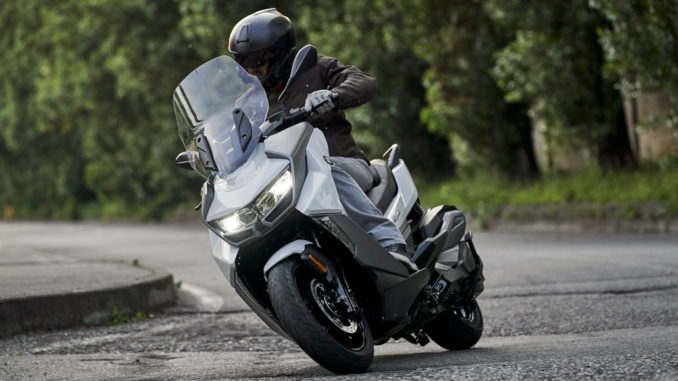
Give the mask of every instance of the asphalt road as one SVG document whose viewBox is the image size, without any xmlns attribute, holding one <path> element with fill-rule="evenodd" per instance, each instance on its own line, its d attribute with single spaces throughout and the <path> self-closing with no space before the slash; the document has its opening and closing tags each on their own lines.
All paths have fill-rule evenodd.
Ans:
<svg viewBox="0 0 678 381">
<path fill-rule="evenodd" d="M 380 379 L 643 379 L 678 380 L 678 236 L 634 235 L 476 233 L 475 240 L 485 264 L 486 290 L 479 300 L 485 319 L 485 334 L 474 349 L 449 353 L 432 343 L 422 348 L 399 340 L 377 347 L 374 363 L 367 374 L 337 377 L 315 364 L 299 348 L 270 331 L 232 292 L 210 256 L 206 232 L 202 226 L 41 223 L 0 223 L 0 250 L 62 260 L 72 258 L 137 260 L 148 266 L 166 269 L 182 282 L 179 305 L 140 322 L 111 327 L 87 328 L 23 335 L 0 341 L 0 379 L 57 379 L 80 380 L 105 379 L 322 379 L 357 380 Z"/>
</svg>

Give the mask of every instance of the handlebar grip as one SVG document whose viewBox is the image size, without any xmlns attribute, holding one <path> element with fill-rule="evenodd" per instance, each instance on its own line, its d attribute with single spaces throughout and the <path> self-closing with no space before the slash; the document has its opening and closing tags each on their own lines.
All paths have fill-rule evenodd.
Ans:
<svg viewBox="0 0 678 381">
<path fill-rule="evenodd" d="M 310 114 L 310 112 L 307 112 L 303 106 L 301 107 L 289 110 L 289 114 L 283 117 L 281 121 L 279 126 L 275 127 L 270 133 L 276 133 L 281 131 L 295 124 L 306 120 Z M 338 93 L 333 93 L 330 95 L 330 99 L 335 106 L 335 110 L 336 109 L 340 98 Z"/>
</svg>

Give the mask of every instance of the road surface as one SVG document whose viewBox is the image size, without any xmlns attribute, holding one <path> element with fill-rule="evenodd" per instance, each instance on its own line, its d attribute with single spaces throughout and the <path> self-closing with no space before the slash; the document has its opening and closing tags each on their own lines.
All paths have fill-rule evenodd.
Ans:
<svg viewBox="0 0 678 381">
<path fill-rule="evenodd" d="M 99 327 L 20 335 L 0 341 L 0 379 L 126 380 L 131 379 L 320 379 L 357 380 L 380 379 L 639 379 L 678 380 L 678 236 L 550 233 L 476 233 L 475 242 L 485 263 L 486 289 L 479 300 L 485 319 L 485 334 L 474 349 L 448 353 L 433 343 L 421 348 L 400 340 L 377 347 L 374 363 L 367 374 L 336 377 L 313 362 L 294 345 L 273 333 L 235 296 L 210 256 L 206 230 L 198 224 L 172 225 L 69 223 L 0 223 L 0 261 L 4 252 L 47 261 L 66 261 L 76 259 L 136 259 L 147 266 L 166 269 L 181 283 L 179 305 L 143 321 L 111 327 Z"/>
</svg>

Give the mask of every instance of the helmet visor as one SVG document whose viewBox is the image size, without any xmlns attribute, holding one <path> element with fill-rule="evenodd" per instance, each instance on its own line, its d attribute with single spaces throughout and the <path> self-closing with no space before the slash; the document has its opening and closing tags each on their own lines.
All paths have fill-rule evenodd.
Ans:
<svg viewBox="0 0 678 381">
<path fill-rule="evenodd" d="M 248 54 L 234 53 L 234 58 L 236 62 L 245 68 L 257 68 L 263 66 L 268 63 L 270 63 L 270 61 L 276 54 L 270 50 L 261 51 L 253 52 Z"/>
</svg>

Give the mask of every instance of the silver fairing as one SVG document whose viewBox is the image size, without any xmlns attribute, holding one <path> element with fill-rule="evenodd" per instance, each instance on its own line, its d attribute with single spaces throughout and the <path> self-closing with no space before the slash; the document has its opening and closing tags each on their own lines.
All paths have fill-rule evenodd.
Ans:
<svg viewBox="0 0 678 381">
<path fill-rule="evenodd" d="M 240 168 L 229 176 L 216 180 L 213 187 L 214 196 L 205 214 L 207 223 L 246 206 L 288 165 L 292 164 L 292 172 L 302 172 L 301 165 L 294 166 L 294 158 L 287 159 L 279 158 L 283 156 L 271 150 L 277 145 L 260 143 L 251 158 Z M 312 217 L 328 215 L 347 215 L 341 203 L 332 177 L 331 166 L 325 159 L 329 156 L 328 146 L 324 136 L 320 130 L 313 128 L 304 149 L 305 157 L 305 176 L 301 176 L 302 182 L 295 182 L 295 203 L 294 208 L 303 214 Z M 416 188 L 404 161 L 400 161 L 393 171 L 398 187 L 398 191 L 385 214 L 399 226 L 407 224 L 406 217 L 417 198 Z M 216 232 L 210 231 L 210 240 L 214 258 L 233 287 L 234 285 L 235 260 L 239 249 L 225 241 Z M 288 145 L 300 144 L 296 141 L 283 140 L 292 136 L 296 139 L 304 139 L 302 134 L 294 135 L 294 129 L 301 130 L 303 126 L 298 125 L 276 135 L 276 139 Z"/>
<path fill-rule="evenodd" d="M 264 144 L 260 143 L 248 161 L 234 172 L 228 175 L 219 176 L 215 177 L 213 186 L 214 190 L 214 197 L 205 218 L 206 222 L 213 221 L 246 206 L 269 185 L 273 178 L 282 172 L 285 167 L 289 165 L 289 161 L 283 159 L 267 157 L 264 150 Z"/>
<path fill-rule="evenodd" d="M 249 205 L 255 198 L 286 166 L 291 165 L 294 173 L 305 171 L 305 176 L 300 177 L 303 182 L 295 185 L 295 209 L 304 214 L 310 216 L 345 213 L 338 196 L 331 172 L 331 166 L 323 159 L 329 155 L 326 141 L 321 131 L 312 128 L 305 150 L 304 169 L 302 165 L 294 166 L 294 158 L 286 159 L 276 157 L 282 154 L 268 149 L 276 145 L 260 143 L 249 161 L 229 176 L 217 179 L 212 186 L 213 197 L 211 202 L 203 202 L 207 209 L 204 214 L 206 224 Z M 236 246 L 228 243 L 217 233 L 210 230 L 210 240 L 213 256 L 231 285 L 235 287 L 235 266 L 238 250 Z M 286 135 L 287 130 L 274 136 L 279 140 L 298 135 L 300 140 L 304 138 L 303 134 L 295 134 L 291 127 Z M 291 145 L 298 144 L 294 140 L 285 142 Z"/>
<path fill-rule="evenodd" d="M 205 187 L 212 186 L 212 201 L 207 201 L 203 194 L 203 206 L 208 209 L 204 212 L 204 222 L 210 226 L 209 222 L 217 220 L 250 204 L 285 167 L 289 165 L 289 161 L 277 158 L 268 158 L 265 153 L 263 144 L 261 142 L 248 162 L 228 177 L 215 179 L 213 184 L 206 183 Z M 230 244 L 218 233 L 210 228 L 209 234 L 213 257 L 231 285 L 235 287 L 235 263 L 239 248 Z"/>
<path fill-rule="evenodd" d="M 296 208 L 302 213 L 309 216 L 314 216 L 332 214 L 345 214 L 344 208 L 341 204 L 332 176 L 331 169 L 331 165 L 324 159 L 330 156 L 326 140 L 322 132 L 318 129 L 314 129 L 306 149 L 307 165 L 308 167 L 307 174 Z"/>
<path fill-rule="evenodd" d="M 304 140 L 305 145 L 300 151 L 305 157 L 305 161 L 285 156 L 283 146 L 274 144 L 260 145 L 247 163 L 242 168 L 223 180 L 224 182 L 214 184 L 214 198 L 206 214 L 206 221 L 217 219 L 249 204 L 285 166 L 290 165 L 301 181 L 295 181 L 295 198 L 292 207 L 302 214 L 314 218 L 329 216 L 336 222 L 339 215 L 349 220 L 339 198 L 332 176 L 331 161 L 325 159 L 330 156 L 324 135 L 320 130 L 307 126 L 310 135 L 292 131 L 286 134 L 287 130 L 278 134 L 277 140 L 287 145 L 295 145 Z M 406 217 L 417 197 L 417 191 L 405 164 L 402 160 L 394 169 L 394 174 L 398 187 L 398 192 L 389 206 L 386 215 L 399 225 L 406 224 Z M 251 295 L 238 279 L 236 264 L 239 250 L 211 230 L 210 239 L 214 258 L 231 285 L 241 295 Z M 378 244 L 364 232 L 355 231 L 350 239 L 354 241 L 356 248 L 369 248 L 370 258 L 379 258 L 379 266 L 393 267 L 390 273 L 395 274 L 402 272 L 398 282 L 403 282 L 408 278 L 405 269 L 385 252 L 378 250 Z M 269 268 L 289 256 L 299 254 L 304 242 L 291 242 L 274 252 L 266 264 Z M 278 332 L 277 319 L 272 319 L 269 312 L 252 296 L 243 298 L 257 315 Z M 302 166 L 306 176 L 298 176 Z"/>
<path fill-rule="evenodd" d="M 403 232 L 407 224 L 407 215 L 416 202 L 418 195 L 416 187 L 409 171 L 402 158 L 397 165 L 392 170 L 398 189 L 397 193 L 385 213 L 385 216 L 392 220 L 399 229 Z"/>
</svg>

